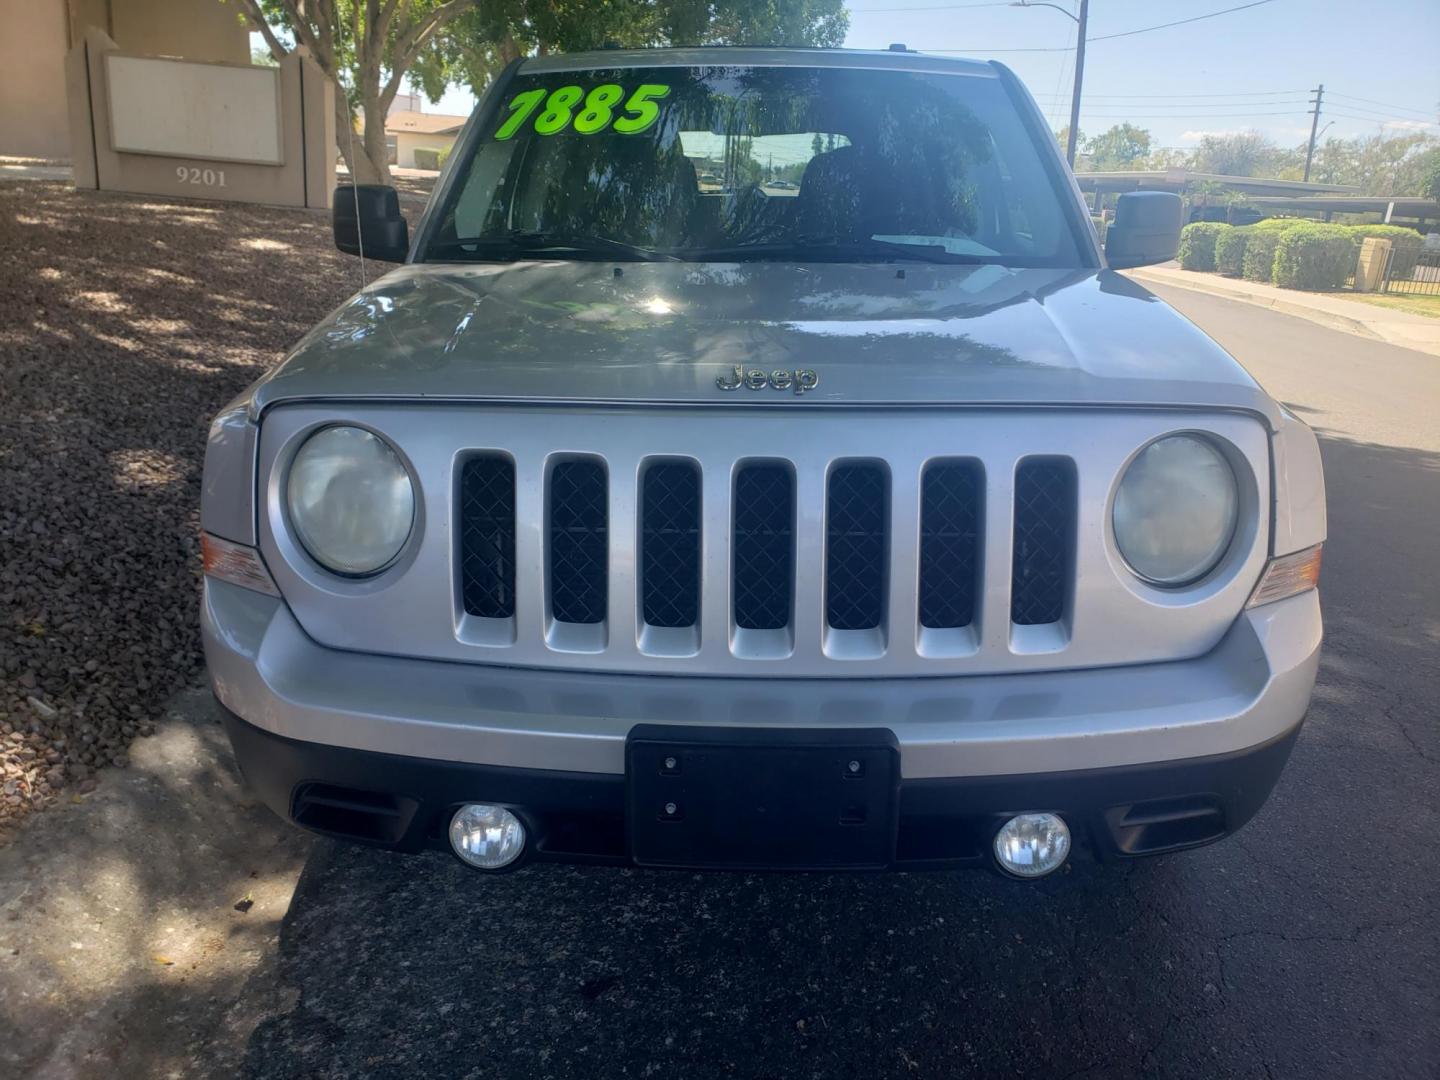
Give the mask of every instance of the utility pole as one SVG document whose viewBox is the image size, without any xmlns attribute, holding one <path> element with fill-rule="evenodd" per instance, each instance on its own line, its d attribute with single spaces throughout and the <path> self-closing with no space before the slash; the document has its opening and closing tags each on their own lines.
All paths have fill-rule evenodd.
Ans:
<svg viewBox="0 0 1440 1080">
<path fill-rule="evenodd" d="M 1324 86 L 1320 83 L 1314 92 L 1315 96 L 1313 100 L 1312 123 L 1305 163 L 1303 180 L 1308 183 L 1310 178 L 1312 162 L 1317 138 L 1318 121 L 1320 117 Z"/>
<path fill-rule="evenodd" d="M 1078 16 L 1054 3 L 1050 3 L 1045 0 L 1011 0 L 1009 7 L 1050 7 L 1077 22 L 1077 42 L 1069 128 L 1067 137 L 1066 154 L 1067 163 L 1073 168 L 1077 151 L 1078 127 L 1083 76 L 1088 16 L 1088 0 L 1079 0 Z"/>
<path fill-rule="evenodd" d="M 1088 0 L 1079 0 L 1077 40 L 1071 109 L 1066 154 L 1067 162 L 1073 170 L 1076 156 L 1081 95 L 1085 56 L 1088 12 Z"/>
</svg>

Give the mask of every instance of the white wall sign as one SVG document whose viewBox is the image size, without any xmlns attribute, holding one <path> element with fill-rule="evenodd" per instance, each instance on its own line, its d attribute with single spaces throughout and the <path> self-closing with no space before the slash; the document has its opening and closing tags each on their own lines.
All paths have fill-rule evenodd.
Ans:
<svg viewBox="0 0 1440 1080">
<path fill-rule="evenodd" d="M 271 67 L 197 62 L 106 53 L 105 60 L 112 148 L 118 152 L 273 165 L 283 165 L 279 69 Z"/>
</svg>

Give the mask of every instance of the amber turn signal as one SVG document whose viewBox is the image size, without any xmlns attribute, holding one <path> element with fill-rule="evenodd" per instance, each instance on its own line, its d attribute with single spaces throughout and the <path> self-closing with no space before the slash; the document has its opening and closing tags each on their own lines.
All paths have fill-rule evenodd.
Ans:
<svg viewBox="0 0 1440 1080">
<path fill-rule="evenodd" d="M 1306 592 L 1318 586 L 1323 545 L 1316 545 L 1310 548 L 1288 555 L 1272 558 L 1247 604 L 1247 609 L 1283 599 Z"/>
</svg>

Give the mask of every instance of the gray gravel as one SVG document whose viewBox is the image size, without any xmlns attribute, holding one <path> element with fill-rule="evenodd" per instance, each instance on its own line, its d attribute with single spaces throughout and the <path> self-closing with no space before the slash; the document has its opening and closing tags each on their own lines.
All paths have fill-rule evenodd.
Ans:
<svg viewBox="0 0 1440 1080">
<path fill-rule="evenodd" d="M 51 183 L 0 183 L 0 454 L 0 843 L 28 811 L 94 788 L 97 767 L 125 763 L 132 739 L 147 734 L 164 703 L 201 670 L 197 617 L 199 487 L 208 419 L 358 284 L 358 266 L 331 247 L 327 219 L 309 212 L 101 195 Z"/>
</svg>

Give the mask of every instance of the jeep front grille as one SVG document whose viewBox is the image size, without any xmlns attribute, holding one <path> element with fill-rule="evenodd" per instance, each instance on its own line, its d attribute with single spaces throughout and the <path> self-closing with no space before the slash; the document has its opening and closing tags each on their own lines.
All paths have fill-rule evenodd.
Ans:
<svg viewBox="0 0 1440 1080">
<path fill-rule="evenodd" d="M 693 462 L 661 461 L 649 466 L 644 472 L 641 494 L 641 572 L 642 616 L 647 625 L 665 628 L 681 628 L 695 625 L 699 617 L 700 579 L 700 498 L 699 473 Z"/>
<path fill-rule="evenodd" d="M 887 525 L 889 513 L 885 475 L 882 467 L 872 464 L 843 464 L 833 469 L 828 481 L 826 521 L 826 615 L 828 628 L 839 630 L 869 630 L 882 626 L 885 598 Z"/>
<path fill-rule="evenodd" d="M 909 582 L 899 581 L 893 571 L 891 475 L 883 461 L 837 461 L 824 477 L 823 632 L 886 632 L 893 589 L 907 588 L 919 633 L 963 631 L 975 625 L 981 605 L 985 478 L 978 460 L 944 459 L 928 462 L 921 473 Z M 796 546 L 796 475 L 794 462 L 744 460 L 734 468 L 729 508 L 730 546 L 729 606 L 735 632 L 760 632 L 743 651 L 757 659 L 784 654 L 788 647 L 774 632 L 794 633 L 796 578 Z M 704 474 L 694 460 L 661 458 L 643 462 L 634 504 L 637 550 L 638 629 L 693 630 L 698 641 L 704 586 Z M 543 497 L 547 512 L 546 594 L 553 623 L 592 625 L 607 621 L 610 583 L 611 498 L 606 465 L 594 457 L 569 457 L 552 465 Z M 1017 627 L 1059 623 L 1066 617 L 1076 522 L 1074 467 L 1069 458 L 1022 459 L 1015 469 L 1009 622 Z M 509 458 L 490 454 L 468 459 L 460 472 L 460 573 L 465 612 L 487 619 L 509 619 L 515 612 L 515 467 Z M 863 658 L 885 648 L 883 639 L 834 636 L 837 657 Z M 939 653 L 965 651 L 963 640 L 941 637 Z"/>
<path fill-rule="evenodd" d="M 735 477 L 733 523 L 733 614 L 736 627 L 747 630 L 778 630 L 788 626 L 791 617 L 794 501 L 793 477 L 788 465 L 779 463 L 748 464 L 740 468 Z"/>
<path fill-rule="evenodd" d="M 1034 625 L 1060 622 L 1065 611 L 1074 528 L 1075 489 L 1073 464 L 1066 460 L 1048 458 L 1024 460 L 1017 469 L 1014 514 L 1014 551 L 1011 594 L 1011 621 L 1017 625 Z"/>
<path fill-rule="evenodd" d="M 608 594 L 608 488 L 605 467 L 593 458 L 558 462 L 551 472 L 549 490 L 549 590 L 551 618 L 560 623 L 597 624 L 606 618 Z"/>
<path fill-rule="evenodd" d="M 463 603 L 466 613 L 486 618 L 509 619 L 515 612 L 515 474 L 513 461 L 506 457 L 487 455 L 470 459 L 462 469 L 459 496 L 461 508 L 460 562 Z"/>
<path fill-rule="evenodd" d="M 980 511 L 980 471 L 976 462 L 947 461 L 928 464 L 922 478 L 919 584 L 919 622 L 922 627 L 937 629 L 959 629 L 973 624 L 978 584 L 981 518 Z"/>
<path fill-rule="evenodd" d="M 291 446 L 315 425 L 345 421 L 377 431 L 403 452 L 418 493 L 413 537 L 398 562 L 374 581 L 332 580 L 316 571 L 280 512 L 260 515 L 261 550 L 300 627 L 321 645 L 371 654 L 581 672 L 780 679 L 883 679 L 1072 670 L 1197 657 L 1213 649 L 1236 620 L 1269 556 L 1270 433 L 1254 416 L 1220 410 L 839 407 L 809 395 L 763 407 L 555 406 L 453 402 L 286 405 L 262 424 L 259 476 L 283 476 Z M 1235 448 L 1245 512 L 1223 575 L 1174 604 L 1137 581 L 1116 554 L 1105 520 L 1115 484 L 1138 448 L 1169 432 L 1201 428 Z M 734 714 L 725 723 L 783 723 L 784 716 Z M 584 708 L 610 709 L 602 693 L 584 692 Z M 472 703 L 457 703 L 457 717 L 486 696 L 479 674 Z M 1097 679 L 1096 707 L 1111 708 Z"/>
</svg>

